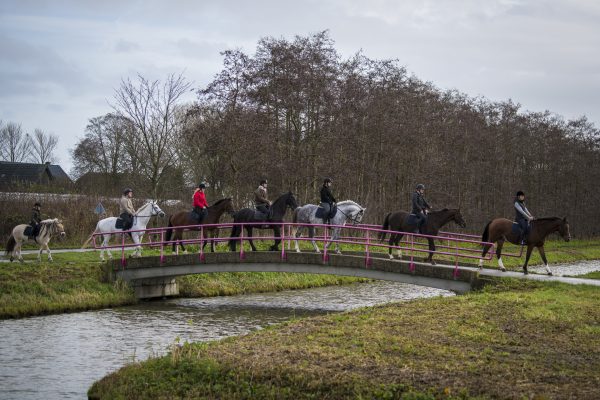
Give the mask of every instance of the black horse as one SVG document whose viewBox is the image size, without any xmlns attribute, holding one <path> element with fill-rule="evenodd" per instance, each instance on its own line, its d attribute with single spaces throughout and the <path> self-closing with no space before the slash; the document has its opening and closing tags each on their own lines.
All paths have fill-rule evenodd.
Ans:
<svg viewBox="0 0 600 400">
<path fill-rule="evenodd" d="M 240 210 L 233 215 L 234 223 L 247 223 L 249 222 L 257 224 L 245 225 L 248 238 L 252 237 L 253 228 L 262 229 L 273 229 L 275 240 L 274 244 L 270 248 L 271 251 L 277 251 L 280 243 L 281 229 L 281 225 L 269 225 L 269 222 L 282 222 L 288 207 L 294 210 L 298 207 L 297 201 L 291 191 L 282 195 L 274 201 L 271 207 L 271 216 L 268 221 L 261 220 L 256 218 L 254 209 L 246 208 Z M 242 226 L 238 225 L 234 225 L 231 234 L 231 238 L 229 244 L 231 251 L 236 251 L 236 245 L 238 241 L 236 238 L 240 236 Z M 248 240 L 251 246 L 253 251 L 257 251 L 252 239 Z"/>
<path fill-rule="evenodd" d="M 417 228 L 415 217 L 410 217 L 410 213 L 403 211 L 397 211 L 399 212 L 387 214 L 383 223 L 382 230 L 394 230 L 401 233 L 390 234 L 389 245 L 392 246 L 398 246 L 401 239 L 405 232 L 414 232 Z M 431 211 L 428 215 L 427 221 L 422 228 L 423 235 L 437 236 L 441 228 L 448 223 L 453 221 L 463 228 L 467 226 L 461 214 L 459 209 L 446 209 Z M 433 238 L 427 238 L 429 245 L 429 255 L 424 259 L 434 265 L 433 254 L 435 250 L 435 246 Z M 385 238 L 386 232 L 381 232 L 379 237 L 382 242 Z M 389 248 L 389 257 L 393 259 L 392 248 Z M 401 258 L 401 250 L 398 248 L 398 257 Z"/>
</svg>

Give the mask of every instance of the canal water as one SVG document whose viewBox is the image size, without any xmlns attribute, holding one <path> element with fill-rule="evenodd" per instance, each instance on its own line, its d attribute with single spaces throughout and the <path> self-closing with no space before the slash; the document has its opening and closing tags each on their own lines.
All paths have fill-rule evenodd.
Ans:
<svg viewBox="0 0 600 400">
<path fill-rule="evenodd" d="M 208 341 L 246 333 L 295 318 L 343 311 L 355 308 L 391 302 L 438 296 L 452 296 L 453 292 L 405 284 L 380 281 L 346 286 L 235 296 L 145 302 L 134 306 L 85 312 L 0 321 L 0 399 L 82 399 L 93 382 L 128 363 L 164 354 L 176 342 Z"/>
</svg>

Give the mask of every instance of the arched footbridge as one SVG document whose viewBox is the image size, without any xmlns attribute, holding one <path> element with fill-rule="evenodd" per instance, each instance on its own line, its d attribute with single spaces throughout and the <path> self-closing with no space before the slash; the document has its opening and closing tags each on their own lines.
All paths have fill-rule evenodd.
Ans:
<svg viewBox="0 0 600 400">
<path fill-rule="evenodd" d="M 520 273 L 502 272 L 490 269 L 479 270 L 475 265 L 478 260 L 482 243 L 467 235 L 444 233 L 435 238 L 440 244 L 435 253 L 445 257 L 435 265 L 417 261 L 415 255 L 420 253 L 419 259 L 430 252 L 420 238 L 427 239 L 426 235 L 407 233 L 408 238 L 398 246 L 391 246 L 369 239 L 381 229 L 367 226 L 344 226 L 348 236 L 343 236 L 336 241 L 353 246 L 352 251 L 344 251 L 344 254 L 289 251 L 290 242 L 296 239 L 287 227 L 295 224 L 284 223 L 281 235 L 282 245 L 281 251 L 245 251 L 242 246 L 239 252 L 223 251 L 205 253 L 200 245 L 200 253 L 166 255 L 165 250 L 172 242 L 164 241 L 164 228 L 146 229 L 151 241 L 143 243 L 144 247 L 160 248 L 160 255 L 126 258 L 126 249 L 133 245 L 124 243 L 108 247 L 121 250 L 121 258 L 108 261 L 105 265 L 105 272 L 110 280 L 121 279 L 130 283 L 135 289 L 138 298 L 164 297 L 179 294 L 175 278 L 184 275 L 225 272 L 283 272 L 340 275 L 392 281 L 450 290 L 459 293 L 463 293 L 500 277 L 525 277 Z M 381 248 L 410 251 L 410 256 L 400 259 L 390 259 L 387 253 L 381 253 Z M 204 227 L 200 226 L 199 233 L 194 230 L 193 238 L 185 239 L 186 244 L 204 243 Z M 324 229 L 322 236 L 315 238 L 322 243 L 331 242 L 326 236 L 328 229 Z M 270 236 L 252 237 L 253 240 L 270 241 L 276 238 Z M 554 279 L 550 277 L 532 274 L 527 279 Z M 572 283 L 587 283 L 586 280 L 571 278 Z M 232 224 L 219 224 L 219 228 L 231 228 Z M 235 239 L 242 243 L 250 238 L 239 237 Z M 228 241 L 229 237 L 225 236 L 215 240 Z M 186 227 L 191 230 L 199 227 Z M 563 281 L 568 278 L 555 278 Z M 288 250 L 284 248 L 287 240 Z M 356 247 L 363 247 L 361 252 Z M 299 238 L 305 241 L 309 238 Z"/>
</svg>

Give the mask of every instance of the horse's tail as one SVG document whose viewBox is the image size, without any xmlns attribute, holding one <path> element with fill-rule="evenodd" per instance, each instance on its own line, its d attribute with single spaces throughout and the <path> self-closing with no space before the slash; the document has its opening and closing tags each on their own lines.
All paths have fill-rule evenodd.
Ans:
<svg viewBox="0 0 600 400">
<path fill-rule="evenodd" d="M 389 229 L 389 217 L 390 217 L 392 213 L 388 213 L 385 218 L 381 229 L 383 230 L 381 231 L 385 231 Z M 384 240 L 386 236 L 386 232 L 380 232 L 379 235 L 379 240 L 382 241 Z"/>
<path fill-rule="evenodd" d="M 173 229 L 167 229 L 166 232 L 166 240 L 164 241 L 168 242 L 171 240 L 171 236 L 172 236 Z M 172 221 L 171 223 L 171 218 L 169 218 L 168 228 L 172 228 L 173 226 Z"/>
<path fill-rule="evenodd" d="M 482 237 L 482 242 L 487 242 L 489 238 L 489 227 L 492 221 L 490 221 L 485 227 Z"/>
<path fill-rule="evenodd" d="M 83 249 L 87 247 L 94 237 L 94 234 L 98 232 L 98 224 L 97 224 L 94 230 L 90 235 L 86 241 L 82 244 L 81 248 Z"/>
<path fill-rule="evenodd" d="M 13 235 L 11 235 L 6 245 L 5 255 L 8 255 L 12 253 L 16 245 L 16 241 Z"/>
</svg>

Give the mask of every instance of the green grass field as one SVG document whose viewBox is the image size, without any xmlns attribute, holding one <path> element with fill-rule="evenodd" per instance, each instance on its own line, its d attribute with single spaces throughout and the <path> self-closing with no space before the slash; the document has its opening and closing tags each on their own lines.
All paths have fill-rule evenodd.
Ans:
<svg viewBox="0 0 600 400">
<path fill-rule="evenodd" d="M 278 399 L 435 399 L 482 399 L 491 398 L 536 399 L 566 398 L 597 399 L 600 391 L 600 289 L 592 286 L 506 281 L 502 285 L 455 297 L 444 297 L 366 308 L 354 311 L 293 321 L 243 336 L 210 343 L 175 345 L 169 355 L 130 365 L 96 382 L 87 393 L 91 399 L 189 399 L 204 398 L 249 399 L 259 398 Z"/>
</svg>

